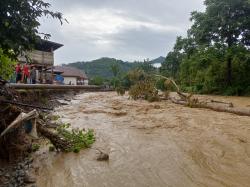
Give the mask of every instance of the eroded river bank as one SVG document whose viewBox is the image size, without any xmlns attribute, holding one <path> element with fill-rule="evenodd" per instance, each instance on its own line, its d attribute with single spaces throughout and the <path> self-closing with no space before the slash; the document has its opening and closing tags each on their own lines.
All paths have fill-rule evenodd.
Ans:
<svg viewBox="0 0 250 187">
<path fill-rule="evenodd" d="M 57 113 L 61 116 L 64 122 L 70 122 L 74 127 L 95 129 L 96 141 L 91 149 L 84 150 L 77 154 L 71 153 L 67 154 L 44 151 L 44 154 L 38 154 L 34 164 L 41 166 L 37 170 L 37 186 L 64 186 L 80 187 L 119 186 L 158 186 L 207 186 L 211 187 L 226 186 L 250 186 L 250 118 L 226 113 L 221 113 L 204 109 L 193 109 L 174 104 L 167 101 L 152 103 L 145 101 L 138 101 L 128 100 L 127 96 L 121 97 L 111 92 L 106 93 L 88 93 L 79 95 L 71 104 L 57 109 Z M 220 97 L 220 99 L 229 100 L 239 106 L 250 107 L 250 98 L 226 98 Z M 109 162 L 97 162 L 95 147 L 109 154 Z"/>
</svg>

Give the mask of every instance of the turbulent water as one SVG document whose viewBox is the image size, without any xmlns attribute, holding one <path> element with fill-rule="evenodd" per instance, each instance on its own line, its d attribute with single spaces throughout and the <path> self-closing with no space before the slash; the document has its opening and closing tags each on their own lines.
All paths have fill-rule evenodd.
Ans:
<svg viewBox="0 0 250 187">
<path fill-rule="evenodd" d="M 90 93 L 80 95 L 69 105 L 58 109 L 58 113 L 65 122 L 70 122 L 74 127 L 95 129 L 97 139 L 92 148 L 82 151 L 78 154 L 59 154 L 46 152 L 36 157 L 36 162 L 40 167 L 36 172 L 39 186 L 64 187 L 133 187 L 165 187 L 169 186 L 180 187 L 190 186 L 195 187 L 246 186 L 250 186 L 250 117 L 244 117 L 226 113 L 221 113 L 203 109 L 193 109 L 173 104 L 167 101 L 156 103 L 149 103 L 145 101 L 133 101 L 125 97 L 118 96 L 114 93 Z M 239 98 L 235 97 L 229 98 L 217 97 L 216 99 L 233 101 L 238 106 L 250 107 L 250 98 Z M 110 158 L 108 162 L 100 162 L 96 160 L 97 152 L 95 147 L 109 154 Z"/>
</svg>

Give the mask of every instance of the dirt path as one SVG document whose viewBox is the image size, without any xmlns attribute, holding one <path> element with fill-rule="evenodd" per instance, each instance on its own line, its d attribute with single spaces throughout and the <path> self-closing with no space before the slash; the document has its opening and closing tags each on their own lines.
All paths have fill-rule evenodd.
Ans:
<svg viewBox="0 0 250 187">
<path fill-rule="evenodd" d="M 38 157 L 36 161 L 41 167 L 37 172 L 38 176 L 38 186 L 48 186 L 97 187 L 101 186 L 114 187 L 134 187 L 149 186 L 162 187 L 171 186 L 184 187 L 188 186 L 197 187 L 207 186 L 211 187 L 228 186 L 249 186 L 250 182 L 250 118 L 237 116 L 232 114 L 220 113 L 203 109 L 193 109 L 173 104 L 169 102 L 151 103 L 144 101 L 132 101 L 125 97 L 118 96 L 114 93 L 92 93 L 80 95 L 71 105 L 58 109 L 58 113 L 62 116 L 65 122 L 70 122 L 74 127 L 95 129 L 97 138 L 94 148 L 99 148 L 110 154 L 109 162 L 97 162 L 95 149 L 84 150 L 79 154 L 64 154 L 46 153 Z M 250 98 L 240 98 L 240 105 L 250 105 Z"/>
</svg>

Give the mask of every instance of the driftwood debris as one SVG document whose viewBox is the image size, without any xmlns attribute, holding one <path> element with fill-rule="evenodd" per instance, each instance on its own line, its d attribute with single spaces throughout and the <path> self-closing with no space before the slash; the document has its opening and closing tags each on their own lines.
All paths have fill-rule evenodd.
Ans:
<svg viewBox="0 0 250 187">
<path fill-rule="evenodd" d="M 12 130 L 10 129 L 14 129 L 17 128 L 22 124 L 24 124 L 21 122 L 27 121 L 34 118 L 38 117 L 38 114 L 36 110 L 32 110 L 31 112 L 27 113 L 28 114 L 21 112 L 23 113 L 20 113 L 18 117 L 2 132 L 0 136 L 0 138 L 2 137 L 10 131 Z"/>
<path fill-rule="evenodd" d="M 46 128 L 44 122 L 41 120 L 37 120 L 38 126 L 37 124 L 37 129 L 38 133 L 39 133 L 44 137 L 50 140 L 53 145 L 54 145 L 57 150 L 65 151 L 69 149 L 72 145 L 67 141 L 61 137 L 57 134 L 51 131 Z"/>
<path fill-rule="evenodd" d="M 23 158 L 29 154 L 32 150 L 32 142 L 39 137 L 37 135 L 42 136 L 50 140 L 50 141 L 54 146 L 57 150 L 64 151 L 70 150 L 72 144 L 71 140 L 66 139 L 62 137 L 57 131 L 49 129 L 44 124 L 49 125 L 47 120 L 45 123 L 42 117 L 44 113 L 39 111 L 50 110 L 53 108 L 45 107 L 43 106 L 48 104 L 44 103 L 37 99 L 36 94 L 32 95 L 22 95 L 18 92 L 4 84 L 0 83 L 0 159 L 4 159 L 10 161 L 15 161 Z M 53 106 L 53 104 L 49 104 L 49 106 Z"/>
<path fill-rule="evenodd" d="M 14 121 L 1 133 L 0 138 L 2 138 L 3 137 L 14 129 L 16 129 L 20 127 L 23 123 L 24 122 L 32 119 L 35 124 L 33 125 L 32 131 L 30 132 L 37 132 L 42 136 L 50 140 L 57 150 L 65 151 L 69 149 L 72 146 L 71 143 L 61 137 L 57 134 L 49 130 L 45 127 L 45 123 L 43 120 L 39 119 L 38 120 L 39 115 L 38 113 L 35 109 L 28 113 L 23 113 L 25 112 L 20 113 Z M 37 128 L 35 129 L 33 129 L 33 128 Z"/>
<path fill-rule="evenodd" d="M 177 99 L 172 97 L 170 98 L 169 98 L 173 103 L 182 105 L 187 106 L 191 106 L 193 108 L 203 108 L 212 110 L 220 112 L 225 112 L 234 114 L 242 116 L 250 116 L 250 109 L 248 108 L 238 108 L 229 106 L 217 105 L 213 103 L 193 102 L 195 103 L 190 104 L 189 102 L 181 100 L 177 100 Z"/>
<path fill-rule="evenodd" d="M 178 104 L 188 106 L 194 108 L 203 108 L 212 110 L 220 112 L 225 112 L 243 116 L 250 116 L 250 108 L 238 108 L 234 107 L 233 103 L 229 103 L 221 101 L 214 100 L 210 100 L 210 102 L 200 102 L 198 98 L 194 98 L 193 95 L 194 94 L 186 94 L 182 92 L 181 91 L 179 87 L 173 79 L 160 75 L 156 75 L 154 76 L 162 78 L 166 80 L 171 84 L 174 85 L 175 88 L 180 99 L 177 99 L 173 97 L 168 97 L 169 100 L 176 104 Z"/>
<path fill-rule="evenodd" d="M 228 105 L 230 107 L 234 107 L 233 103 L 231 102 L 226 102 L 214 100 L 211 100 L 212 103 L 216 103 Z"/>
<path fill-rule="evenodd" d="M 14 101 L 4 100 L 0 100 L 1 103 L 3 103 L 15 105 L 26 107 L 35 108 L 43 110 L 53 110 L 53 108 L 44 107 L 33 105 L 23 103 Z"/>
</svg>

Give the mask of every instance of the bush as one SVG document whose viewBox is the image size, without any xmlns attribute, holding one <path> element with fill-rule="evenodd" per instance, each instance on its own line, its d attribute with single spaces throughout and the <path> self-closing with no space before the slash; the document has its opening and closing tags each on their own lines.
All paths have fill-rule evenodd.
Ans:
<svg viewBox="0 0 250 187">
<path fill-rule="evenodd" d="M 100 86 L 104 84 L 104 79 L 102 77 L 98 76 L 91 78 L 89 84 L 91 85 L 95 85 Z"/>
<path fill-rule="evenodd" d="M 95 141 L 94 131 L 92 130 L 85 131 L 85 130 L 74 129 L 70 130 L 70 124 L 64 124 L 60 126 L 57 129 L 58 134 L 61 136 L 71 144 L 71 147 L 67 150 L 65 151 L 69 152 L 73 152 L 78 153 L 81 149 L 85 148 L 89 148 Z"/>
<path fill-rule="evenodd" d="M 148 80 L 143 80 L 145 81 L 140 81 L 134 85 L 129 89 L 129 94 L 131 98 L 135 100 L 140 99 L 144 99 L 149 101 L 151 102 L 160 100 L 159 99 L 158 92 L 154 85 L 154 82 L 152 82 Z"/>
<path fill-rule="evenodd" d="M 4 54 L 3 55 L 3 51 L 0 47 L 0 77 L 1 77 L 6 80 L 9 80 L 14 74 L 14 69 L 16 62 L 12 60 Z"/>
</svg>

